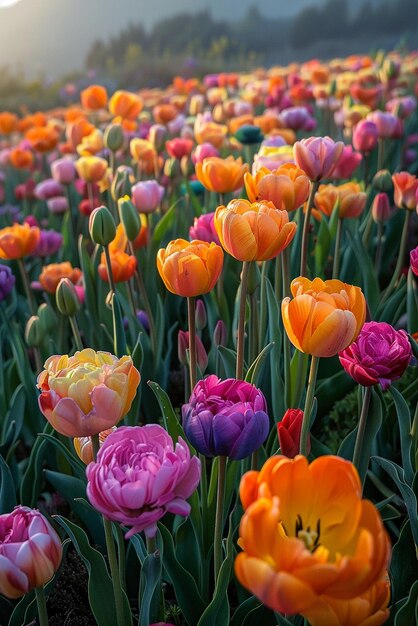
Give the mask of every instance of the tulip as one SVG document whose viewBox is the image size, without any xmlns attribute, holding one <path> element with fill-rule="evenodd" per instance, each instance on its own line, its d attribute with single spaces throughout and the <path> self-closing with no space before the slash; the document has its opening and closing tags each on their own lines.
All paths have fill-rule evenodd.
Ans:
<svg viewBox="0 0 418 626">
<path fill-rule="evenodd" d="M 17 169 L 29 169 L 33 166 L 34 160 L 33 153 L 29 150 L 24 149 L 17 147 L 10 151 L 9 158 L 10 164 Z"/>
<path fill-rule="evenodd" d="M 246 172 L 244 179 L 246 191 L 250 202 L 271 201 L 277 209 L 291 211 L 295 210 L 304 204 L 308 197 L 310 188 L 309 179 L 302 170 L 293 164 L 288 163 L 272 171 L 262 166 L 253 176 Z"/>
<path fill-rule="evenodd" d="M 397 207 L 406 209 L 410 211 L 416 210 L 417 202 L 416 195 L 418 191 L 418 180 L 416 176 L 404 171 L 392 175 L 392 179 L 395 191 L 394 194 L 394 200 Z"/>
<path fill-rule="evenodd" d="M 417 247 L 410 251 L 410 266 L 413 273 L 417 276 L 418 276 L 418 245 Z"/>
<path fill-rule="evenodd" d="M 362 161 L 363 157 L 359 152 L 354 152 L 352 146 L 344 146 L 343 150 L 335 168 L 331 176 L 332 179 L 337 180 L 341 180 L 348 179 L 352 177 L 355 170 L 358 168 Z"/>
<path fill-rule="evenodd" d="M 330 602 L 353 600 L 368 592 L 381 581 L 387 570 L 390 552 L 390 541 L 378 511 L 370 501 L 362 499 L 362 489 L 358 474 L 352 463 L 336 456 L 319 456 L 309 466 L 306 457 L 298 456 L 292 460 L 280 455 L 269 458 L 260 471 L 252 471 L 243 476 L 240 487 L 240 496 L 245 511 L 241 521 L 239 545 L 242 549 L 235 560 L 235 572 L 241 584 L 272 610 L 288 614 L 300 614 L 307 616 L 323 602 L 324 595 Z M 314 624 L 335 624 L 326 620 Z"/>
<path fill-rule="evenodd" d="M 20 259 L 33 253 L 37 246 L 40 238 L 40 229 L 35 226 L 30 226 L 27 224 L 18 224 L 16 223 L 11 226 L 0 229 L 0 258 L 9 260 Z"/>
<path fill-rule="evenodd" d="M 373 200 L 371 211 L 373 219 L 377 224 L 382 223 L 386 221 L 390 218 L 392 211 L 387 193 L 378 193 Z"/>
<path fill-rule="evenodd" d="M 318 181 L 329 177 L 333 172 L 343 151 L 344 145 L 342 142 L 334 142 L 330 137 L 312 137 L 296 142 L 293 147 L 293 153 L 296 165 L 305 172 L 311 181 Z"/>
<path fill-rule="evenodd" d="M 305 107 L 299 106 L 301 107 L 292 107 L 285 109 L 280 112 L 280 118 L 286 128 L 290 128 L 293 130 L 299 130 L 306 129 L 306 125 L 308 124 L 310 119 L 310 115 L 308 111 Z"/>
<path fill-rule="evenodd" d="M 198 451 L 206 456 L 227 456 L 232 459 L 237 460 L 245 458 L 257 450 L 267 437 L 269 429 L 269 420 L 266 410 L 266 401 L 261 391 L 249 383 L 239 380 L 230 378 L 223 381 L 214 375 L 210 375 L 206 379 L 199 381 L 193 390 L 188 403 L 182 406 L 182 417 L 184 432 L 191 443 Z"/>
<path fill-rule="evenodd" d="M 377 145 L 379 136 L 378 133 L 378 129 L 376 125 L 373 121 L 362 119 L 353 128 L 353 147 L 360 152 L 368 153 L 375 149 Z"/>
<path fill-rule="evenodd" d="M 76 170 L 81 179 L 89 183 L 97 183 L 103 179 L 108 169 L 108 162 L 103 158 L 95 156 L 82 156 L 75 163 Z"/>
<path fill-rule="evenodd" d="M 61 184 L 60 184 L 50 177 L 50 179 L 46 179 L 36 185 L 34 192 L 36 198 L 43 200 L 47 200 L 54 197 L 59 196 L 64 196 L 65 191 Z"/>
<path fill-rule="evenodd" d="M 209 143 L 219 150 L 223 144 L 228 131 L 227 126 L 215 122 L 210 119 L 207 119 L 203 114 L 199 114 L 196 118 L 194 128 L 194 134 L 197 144 Z"/>
<path fill-rule="evenodd" d="M 219 157 L 220 155 L 218 149 L 210 143 L 204 143 L 197 146 L 195 150 L 193 151 L 191 156 L 192 160 L 195 165 L 199 162 L 202 163 L 206 158 L 213 157 Z"/>
<path fill-rule="evenodd" d="M 196 175 L 198 179 L 204 186 L 208 190 L 223 194 L 235 191 L 243 186 L 244 175 L 248 170 L 248 164 L 243 164 L 241 158 L 235 159 L 231 156 L 224 159 L 217 157 L 212 157 L 206 158 L 202 163 L 196 162 Z"/>
<path fill-rule="evenodd" d="M 156 180 L 147 180 L 145 181 L 141 181 L 132 186 L 132 201 L 136 208 L 139 212 L 148 214 L 156 211 L 160 204 L 165 192 L 164 187 L 159 184 Z"/>
<path fill-rule="evenodd" d="M 179 361 L 183 366 L 187 365 L 187 355 L 186 351 L 190 349 L 189 338 L 189 332 L 182 331 L 180 330 L 178 334 L 178 355 Z M 201 372 L 204 373 L 207 367 L 208 363 L 208 356 L 203 344 L 198 334 L 195 336 L 196 346 L 196 356 L 197 364 Z"/>
<path fill-rule="evenodd" d="M 15 278 L 10 267 L 2 264 L 0 264 L 0 303 L 7 298 L 12 291 L 14 287 L 15 283 Z"/>
<path fill-rule="evenodd" d="M 103 142 L 105 147 L 112 152 L 116 152 L 122 148 L 124 141 L 124 135 L 122 125 L 115 123 L 108 125 L 105 130 L 103 137 Z"/>
<path fill-rule="evenodd" d="M 223 261 L 223 252 L 221 247 L 215 244 L 197 240 L 190 242 L 180 239 L 169 242 L 168 247 L 159 250 L 157 256 L 157 267 L 160 275 L 167 289 L 175 294 L 189 298 L 207 293 L 212 290 L 218 279 L 222 269 Z"/>
<path fill-rule="evenodd" d="M 349 218 L 356 218 L 361 215 L 365 207 L 367 200 L 367 194 L 361 190 L 360 183 L 349 182 L 338 186 L 330 184 L 326 185 L 320 185 L 318 191 L 315 195 L 314 200 L 315 206 L 323 213 L 330 217 L 337 202 L 338 202 L 338 212 L 340 219 Z"/>
<path fill-rule="evenodd" d="M 91 436 L 116 425 L 129 411 L 140 380 L 140 374 L 133 365 L 131 357 L 124 356 L 120 359 L 107 352 L 97 352 L 89 348 L 76 352 L 73 356 L 63 355 L 52 356 L 45 362 L 44 369 L 38 377 L 37 385 L 40 390 L 39 405 L 41 412 L 58 432 L 68 437 Z"/>
<path fill-rule="evenodd" d="M 265 261 L 275 257 L 290 244 L 295 234 L 297 226 L 295 222 L 289 222 L 288 212 L 279 210 L 270 202 L 257 202 L 251 204 L 248 200 L 232 200 L 227 207 L 223 206 L 218 207 L 215 213 L 214 224 L 223 248 L 236 259 L 243 261 Z"/>
<path fill-rule="evenodd" d="M 125 282 L 131 279 L 135 273 L 137 266 L 137 261 L 135 257 L 122 251 L 110 252 L 110 260 L 113 279 L 114 283 Z M 100 263 L 98 267 L 98 273 L 101 279 L 106 282 L 109 282 L 109 278 L 106 260 L 105 253 L 102 253 Z"/>
<path fill-rule="evenodd" d="M 44 266 L 38 280 L 45 291 L 49 293 L 54 294 L 61 279 L 67 278 L 74 284 L 78 282 L 82 274 L 80 269 L 72 267 L 71 263 L 67 262 L 56 263 Z"/>
<path fill-rule="evenodd" d="M 127 540 L 136 533 L 144 531 L 147 537 L 154 537 L 157 531 L 157 523 L 167 512 L 187 517 L 190 512 L 190 506 L 186 501 L 196 489 L 200 478 L 200 462 L 196 456 L 190 456 L 189 448 L 180 436 L 175 446 L 166 431 L 160 425 L 151 424 L 140 427 L 121 427 L 109 435 L 99 450 L 96 462 L 90 463 L 87 468 L 87 495 L 93 506 L 107 518 L 131 527 L 126 536 Z"/>
<path fill-rule="evenodd" d="M 75 437 L 73 441 L 74 448 L 77 455 L 84 464 L 87 465 L 94 461 L 92 438 L 90 437 Z M 113 425 L 113 427 L 99 433 L 99 442 L 102 446 L 106 439 L 111 433 L 115 431 L 117 427 Z"/>
<path fill-rule="evenodd" d="M 50 198 L 46 201 L 48 210 L 51 213 L 55 215 L 61 215 L 65 213 L 70 208 L 69 203 L 67 197 L 63 196 L 59 196 L 52 198 Z"/>
<path fill-rule="evenodd" d="M 108 98 L 106 88 L 100 85 L 92 85 L 81 91 L 80 96 L 82 106 L 86 109 L 91 111 L 95 111 L 106 108 Z"/>
<path fill-rule="evenodd" d="M 58 134 L 53 128 L 49 127 L 34 127 L 26 132 L 25 137 L 33 149 L 38 152 L 43 153 L 49 152 L 54 149 L 57 145 L 58 141 Z"/>
<path fill-rule="evenodd" d="M 347 284 L 335 279 L 324 281 L 317 277 L 312 281 L 300 276 L 291 282 L 291 291 L 293 298 L 285 298 L 282 303 L 282 318 L 287 335 L 294 346 L 302 352 L 318 357 L 331 357 L 343 350 L 356 339 L 365 320 L 366 310 L 366 303 L 361 288 Z"/>
<path fill-rule="evenodd" d="M 193 148 L 194 144 L 192 140 L 177 137 L 166 142 L 165 146 L 169 156 L 179 160 L 184 156 L 189 156 Z"/>
<path fill-rule="evenodd" d="M 67 317 L 74 317 L 79 310 L 81 305 L 81 303 L 74 284 L 71 279 L 65 277 L 60 280 L 56 288 L 56 303 L 58 311 L 63 315 Z M 77 332 L 77 341 L 80 340 L 80 345 L 82 344 Z"/>
<path fill-rule="evenodd" d="M 63 185 L 67 185 L 71 184 L 74 180 L 76 176 L 76 170 L 75 165 L 73 160 L 69 158 L 63 158 L 54 161 L 51 165 L 51 173 L 53 178 L 58 184 Z"/>
<path fill-rule="evenodd" d="M 221 346 L 227 346 L 228 333 L 227 328 L 223 320 L 218 320 L 214 330 L 213 337 L 213 342 L 216 347 Z"/>
<path fill-rule="evenodd" d="M 394 115 L 390 113 L 386 113 L 382 111 L 377 110 L 372 112 L 367 115 L 367 120 L 372 121 L 376 125 L 379 139 L 384 139 L 391 138 L 397 127 L 398 118 Z"/>
<path fill-rule="evenodd" d="M 77 147 L 77 152 L 81 157 L 86 156 L 90 156 L 95 155 L 104 150 L 103 132 L 98 129 L 94 129 L 90 134 L 83 137 Z"/>
<path fill-rule="evenodd" d="M 196 239 L 210 243 L 213 242 L 220 245 L 220 241 L 215 229 L 214 222 L 215 212 L 211 212 L 209 213 L 205 213 L 199 216 L 194 218 L 194 224 L 190 227 L 189 232 L 189 237 L 191 240 Z"/>
<path fill-rule="evenodd" d="M 141 98 L 135 94 L 127 91 L 117 90 L 112 96 L 109 102 L 109 109 L 112 114 L 121 118 L 133 121 L 137 119 L 143 108 L 143 103 Z"/>
<path fill-rule="evenodd" d="M 293 458 L 300 453 L 300 441 L 302 428 L 303 412 L 301 409 L 288 409 L 282 419 L 277 425 L 278 435 L 281 453 L 286 457 Z M 310 451 L 310 440 L 308 446 L 308 451 Z"/>
<path fill-rule="evenodd" d="M 355 341 L 344 350 L 339 353 L 339 359 L 345 371 L 359 384 L 366 387 L 379 384 L 383 390 L 387 390 L 393 381 L 401 377 L 411 360 L 412 352 L 407 333 L 403 330 L 396 331 L 391 325 L 384 322 L 372 322 L 365 323 Z"/>
<path fill-rule="evenodd" d="M 391 174 L 387 169 L 377 171 L 373 178 L 372 183 L 374 189 L 380 192 L 384 192 L 388 193 L 392 191 L 394 187 Z"/>
<path fill-rule="evenodd" d="M 17 129 L 18 125 L 18 120 L 17 116 L 13 113 L 6 111 L 0 112 L 0 134 L 6 135 L 10 135 Z"/>
<path fill-rule="evenodd" d="M 105 205 L 94 209 L 89 218 L 89 229 L 90 235 L 94 243 L 104 246 L 108 246 L 115 238 L 116 234 L 116 226 L 112 215 Z"/>
</svg>

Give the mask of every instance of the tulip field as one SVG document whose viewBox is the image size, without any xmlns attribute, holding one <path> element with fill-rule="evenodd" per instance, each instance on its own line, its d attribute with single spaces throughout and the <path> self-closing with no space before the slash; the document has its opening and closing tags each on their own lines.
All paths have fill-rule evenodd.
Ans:
<svg viewBox="0 0 418 626">
<path fill-rule="evenodd" d="M 46 111 L 0 113 L 0 626 L 366 626 L 418 624 L 418 53 L 392 52 L 258 69 L 252 73 L 213 74 L 191 79 L 176 77 L 168 88 L 109 92 L 100 84 L 90 84 L 73 105 Z"/>
</svg>

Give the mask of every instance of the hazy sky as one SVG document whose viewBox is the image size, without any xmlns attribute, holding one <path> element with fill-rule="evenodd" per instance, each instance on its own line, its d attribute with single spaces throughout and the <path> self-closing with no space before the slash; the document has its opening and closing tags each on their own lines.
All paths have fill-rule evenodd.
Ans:
<svg viewBox="0 0 418 626">
<path fill-rule="evenodd" d="M 252 5 L 257 4 L 262 15 L 274 17 L 294 15 L 308 4 L 322 4 L 322 0 L 265 0 L 261 3 L 256 0 L 21 0 L 13 6 L 3 7 L 11 0 L 0 0 L 0 67 L 6 65 L 24 68 L 26 75 L 31 76 L 43 69 L 46 75 L 53 77 L 60 73 L 82 68 L 86 53 L 92 42 L 98 38 L 105 39 L 116 34 L 130 23 L 142 22 L 146 27 L 150 27 L 159 19 L 184 11 L 195 12 L 208 7 L 215 18 L 240 20 Z"/>
</svg>

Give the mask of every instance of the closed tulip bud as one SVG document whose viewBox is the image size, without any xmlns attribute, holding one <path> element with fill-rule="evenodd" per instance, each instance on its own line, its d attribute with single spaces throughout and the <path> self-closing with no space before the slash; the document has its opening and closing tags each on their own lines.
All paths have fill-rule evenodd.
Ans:
<svg viewBox="0 0 418 626">
<path fill-rule="evenodd" d="M 109 124 L 105 130 L 103 139 L 105 147 L 114 152 L 115 152 L 122 148 L 124 141 L 124 137 L 123 130 L 121 125 L 117 123 Z"/>
<path fill-rule="evenodd" d="M 202 330 L 206 327 L 207 323 L 207 317 L 206 308 L 203 300 L 199 299 L 196 303 L 195 317 L 196 321 L 196 326 L 197 330 Z"/>
<path fill-rule="evenodd" d="M 245 124 L 236 131 L 235 136 L 238 141 L 244 145 L 252 145 L 261 143 L 264 137 L 261 129 L 257 126 L 249 124 Z"/>
<path fill-rule="evenodd" d="M 189 331 L 179 331 L 178 336 L 178 358 L 180 363 L 185 366 L 187 365 L 187 351 L 189 348 Z M 197 334 L 196 337 L 196 354 L 197 364 L 202 374 L 206 369 L 208 362 L 208 356 L 201 340 Z"/>
<path fill-rule="evenodd" d="M 13 289 L 15 284 L 15 278 L 10 267 L 2 264 L 0 264 L 0 302 L 6 299 Z"/>
<path fill-rule="evenodd" d="M 194 173 L 194 167 L 193 163 L 189 157 L 190 156 L 184 155 L 180 160 L 180 167 L 182 174 L 185 178 L 187 178 L 192 174 Z"/>
<path fill-rule="evenodd" d="M 128 196 L 123 197 L 118 200 L 118 207 L 120 219 L 124 229 L 127 237 L 129 241 L 134 241 L 138 235 L 141 228 L 141 224 L 139 216 L 137 211 L 131 200 Z"/>
<path fill-rule="evenodd" d="M 372 208 L 372 214 L 373 220 L 377 223 L 384 222 L 388 220 L 391 214 L 391 209 L 388 196 L 386 193 L 380 193 L 375 196 L 373 201 Z"/>
<path fill-rule="evenodd" d="M 39 317 L 34 315 L 30 317 L 26 325 L 25 332 L 25 338 L 26 342 L 29 347 L 35 347 L 39 346 L 43 339 L 44 335 L 43 330 L 41 326 Z"/>
<path fill-rule="evenodd" d="M 216 347 L 221 346 L 227 346 L 228 333 L 227 328 L 223 320 L 218 320 L 214 330 L 213 338 L 213 342 Z"/>
<path fill-rule="evenodd" d="M 46 334 L 50 334 L 56 329 L 57 325 L 57 316 L 52 307 L 45 303 L 42 303 L 38 308 L 37 314 L 38 312 L 39 321 L 42 331 Z"/>
<path fill-rule="evenodd" d="M 90 214 L 89 225 L 89 230 L 91 238 L 94 243 L 104 246 L 108 245 L 112 242 L 116 235 L 116 228 L 114 219 L 107 207 L 102 206 L 97 208 Z"/>
<path fill-rule="evenodd" d="M 204 96 L 201 94 L 195 94 L 191 96 L 189 106 L 189 113 L 191 116 L 195 116 L 203 112 L 204 104 Z"/>
<path fill-rule="evenodd" d="M 393 185 L 391 173 L 386 169 L 382 170 L 379 170 L 375 175 L 372 182 L 373 188 L 379 192 L 383 192 L 390 193 L 393 189 Z"/>
<path fill-rule="evenodd" d="M 288 409 L 283 417 L 282 421 L 277 424 L 278 435 L 281 453 L 289 458 L 293 458 L 300 453 L 300 441 L 303 418 L 304 412 L 300 409 Z M 308 450 L 308 454 L 310 450 L 310 439 L 309 437 Z"/>
<path fill-rule="evenodd" d="M 112 198 L 116 201 L 121 198 L 127 195 L 131 196 L 132 185 L 131 180 L 133 173 L 131 168 L 126 166 L 121 166 L 117 168 L 114 178 L 112 182 L 111 189 Z"/>
<path fill-rule="evenodd" d="M 65 316 L 72 317 L 76 315 L 80 307 L 80 302 L 73 282 L 69 278 L 64 278 L 59 282 L 56 292 L 56 301 L 57 307 L 60 313 Z"/>
<path fill-rule="evenodd" d="M 69 158 L 63 158 L 55 161 L 51 164 L 51 173 L 54 180 L 58 183 L 62 185 L 67 185 L 71 183 L 75 180 L 76 174 L 76 169 L 73 160 Z"/>
<path fill-rule="evenodd" d="M 170 157 L 165 161 L 164 166 L 164 175 L 172 179 L 178 177 L 181 173 L 179 161 L 175 158 L 174 157 Z"/>
<path fill-rule="evenodd" d="M 161 124 L 155 124 L 151 126 L 149 131 L 148 138 L 151 144 L 154 146 L 155 150 L 159 152 L 164 147 L 167 133 L 166 127 Z"/>
<path fill-rule="evenodd" d="M 378 140 L 378 130 L 376 124 L 372 121 L 362 119 L 354 126 L 353 133 L 353 145 L 356 150 L 367 153 L 372 151 L 377 146 Z"/>
</svg>

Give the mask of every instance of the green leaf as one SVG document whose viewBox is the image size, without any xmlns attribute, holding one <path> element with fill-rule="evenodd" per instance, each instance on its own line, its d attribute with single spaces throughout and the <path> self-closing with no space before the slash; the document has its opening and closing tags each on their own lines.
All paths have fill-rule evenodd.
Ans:
<svg viewBox="0 0 418 626">
<path fill-rule="evenodd" d="M 412 334 L 418 331 L 418 290 L 415 281 L 411 268 L 408 272 L 407 285 L 407 324 L 408 332 Z"/>
<path fill-rule="evenodd" d="M 409 407 L 402 395 L 395 387 L 391 386 L 390 391 L 394 400 L 396 410 L 398 419 L 400 436 L 402 463 L 405 474 L 406 482 L 411 485 L 414 477 L 414 471 L 412 466 L 411 455 L 412 440 L 411 431 L 411 419 Z"/>
<path fill-rule="evenodd" d="M 23 504 L 33 508 L 36 504 L 40 492 L 43 479 L 43 475 L 42 471 L 45 453 L 47 446 L 47 440 L 37 437 L 31 451 L 25 473 L 23 475 L 20 487 L 20 500 Z M 43 433 L 52 434 L 54 430 L 48 421 L 44 426 Z"/>
<path fill-rule="evenodd" d="M 140 613 L 139 626 L 149 626 L 152 621 L 158 617 L 154 616 L 151 611 L 155 592 L 159 592 L 158 588 L 159 582 L 161 585 L 161 576 L 162 568 L 161 559 L 159 553 L 157 552 L 152 554 L 148 554 L 142 566 L 141 575 L 141 589 L 143 589 L 141 596 Z"/>
<path fill-rule="evenodd" d="M 375 317 L 376 321 L 383 321 L 394 324 L 399 320 L 399 310 L 401 307 L 404 312 L 404 302 L 406 294 L 406 283 L 403 276 L 402 276 L 395 291 L 386 302 L 383 303 L 378 309 Z"/>
<path fill-rule="evenodd" d="M 0 455 L 0 514 L 10 513 L 16 505 L 16 490 L 11 472 L 2 455 Z"/>
<path fill-rule="evenodd" d="M 122 309 L 119 300 L 118 295 L 114 292 L 112 299 L 112 306 L 113 326 L 114 336 L 113 334 L 114 346 L 114 351 L 116 356 L 121 357 L 127 354 L 127 348 L 125 331 L 123 322 L 123 318 Z"/>
<path fill-rule="evenodd" d="M 9 448 L 16 442 L 21 430 L 23 423 L 26 399 L 25 390 L 23 384 L 20 384 L 15 390 L 10 402 L 10 408 L 4 420 L 3 425 L 0 444 L 2 448 Z"/>
<path fill-rule="evenodd" d="M 417 562 L 415 554 L 413 538 L 411 531 L 411 526 L 408 519 L 403 526 L 398 540 L 393 548 L 390 567 L 391 587 L 391 591 L 392 603 L 395 604 L 403 598 L 407 596 L 412 585 L 417 578 L 416 574 L 417 568 Z"/>
<path fill-rule="evenodd" d="M 217 349 L 221 357 L 225 372 L 225 378 L 231 378 L 235 377 L 236 367 L 236 351 L 226 347 L 222 346 L 218 346 Z"/>
<path fill-rule="evenodd" d="M 394 626 L 413 626 L 418 624 L 418 580 L 416 580 L 412 586 L 408 597 L 405 603 L 396 614 L 395 619 Z"/>
<path fill-rule="evenodd" d="M 280 322 L 280 308 L 270 281 L 266 278 L 266 289 L 269 326 L 269 341 L 274 343 L 273 349 L 270 352 L 271 393 L 272 408 L 274 415 L 283 415 L 285 411 L 285 394 L 284 383 L 280 369 L 282 357 L 282 334 Z"/>
<path fill-rule="evenodd" d="M 254 609 L 258 609 L 261 605 L 260 600 L 254 596 L 251 596 L 239 605 L 232 616 L 229 626 L 242 626 L 245 618 L 252 613 Z"/>
<path fill-rule="evenodd" d="M 85 476 L 86 466 L 81 461 L 78 457 L 71 453 L 69 449 L 58 439 L 54 436 L 47 433 L 42 433 L 38 436 L 45 439 L 54 446 L 57 450 L 63 454 L 70 464 L 72 468 L 79 478 L 83 479 Z"/>
<path fill-rule="evenodd" d="M 158 383 L 152 381 L 148 381 L 148 384 L 154 393 L 159 404 L 162 415 L 164 427 L 168 432 L 174 441 L 178 441 L 178 437 L 182 437 L 186 442 L 187 440 L 182 427 L 176 415 L 169 398 L 166 392 L 162 389 Z M 190 446 L 188 447 L 194 452 L 193 448 Z"/>
<path fill-rule="evenodd" d="M 319 276 L 323 274 L 326 265 L 328 260 L 329 251 L 330 247 L 331 239 L 330 233 L 325 219 L 323 218 L 321 221 L 318 233 L 314 251 L 315 267 L 315 276 Z"/>
<path fill-rule="evenodd" d="M 347 228 L 346 232 L 357 260 L 358 266 L 361 272 L 363 281 L 363 288 L 368 305 L 373 316 L 374 313 L 379 303 L 380 297 L 380 290 L 376 275 L 375 269 L 373 263 L 362 242 L 359 232 L 356 233 L 354 237 Z"/>
<path fill-rule="evenodd" d="M 78 243 L 79 258 L 83 275 L 83 283 L 85 291 L 85 302 L 92 331 L 96 338 L 96 340 L 100 340 L 101 333 L 97 324 L 98 314 L 96 300 L 97 302 L 97 296 L 95 286 L 95 276 L 92 262 L 87 252 L 85 244 L 82 235 L 80 235 Z"/>
<path fill-rule="evenodd" d="M 105 559 L 100 552 L 91 547 L 87 535 L 80 527 L 61 516 L 54 516 L 54 519 L 64 528 L 74 545 L 88 572 L 89 577 L 88 584 L 88 592 L 90 607 L 99 626 L 106 626 L 117 624 L 116 610 L 112 582 L 107 570 Z"/>
<path fill-rule="evenodd" d="M 161 241 L 169 229 L 172 225 L 174 221 L 175 215 L 175 208 L 177 203 L 174 203 L 163 216 L 158 222 L 154 230 L 152 241 L 152 245 L 159 245 Z"/>
<path fill-rule="evenodd" d="M 263 367 L 265 363 L 266 357 L 268 356 L 274 345 L 274 342 L 269 342 L 258 355 L 249 368 L 245 377 L 245 380 L 256 386 L 257 386 L 261 373 Z"/>
</svg>

